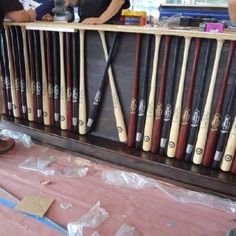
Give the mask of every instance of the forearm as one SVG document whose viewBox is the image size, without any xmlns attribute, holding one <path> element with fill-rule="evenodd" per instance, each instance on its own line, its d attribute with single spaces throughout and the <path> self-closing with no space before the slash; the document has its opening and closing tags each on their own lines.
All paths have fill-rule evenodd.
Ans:
<svg viewBox="0 0 236 236">
<path fill-rule="evenodd" d="M 15 22 L 28 22 L 33 21 L 35 20 L 33 16 L 29 12 L 24 10 L 19 10 L 21 11 L 12 11 L 7 13 L 6 16 L 6 17 Z"/>
<path fill-rule="evenodd" d="M 236 0 L 229 0 L 228 5 L 229 13 L 231 21 L 235 24 L 236 24 Z"/>
<path fill-rule="evenodd" d="M 100 17 L 101 18 L 103 22 L 105 22 L 112 18 L 114 15 L 118 13 L 118 12 L 121 8 L 125 1 L 126 0 L 113 0 L 105 11 Z"/>
</svg>

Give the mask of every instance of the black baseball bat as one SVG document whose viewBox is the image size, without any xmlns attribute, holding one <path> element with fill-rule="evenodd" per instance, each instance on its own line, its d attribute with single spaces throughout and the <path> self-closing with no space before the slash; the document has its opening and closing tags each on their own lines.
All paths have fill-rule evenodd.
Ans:
<svg viewBox="0 0 236 236">
<path fill-rule="evenodd" d="M 113 38 L 111 46 L 109 53 L 108 60 L 107 60 L 105 69 L 103 75 L 102 80 L 93 101 L 93 106 L 90 112 L 87 124 L 87 132 L 91 132 L 91 131 L 94 126 L 94 122 L 97 116 L 98 109 L 99 109 L 104 91 L 107 79 L 107 76 L 108 70 L 112 62 L 113 58 L 116 48 L 118 41 L 119 36 L 119 32 L 115 32 L 113 36 Z"/>
<path fill-rule="evenodd" d="M 139 149 L 142 143 L 143 133 L 144 126 L 145 122 L 145 118 L 147 106 L 147 93 L 150 76 L 150 55 L 151 51 L 152 35 L 148 34 L 147 34 L 145 39 L 146 41 L 145 56 L 144 61 L 145 65 L 144 69 L 145 73 L 143 80 L 140 82 L 143 83 L 139 86 L 141 91 L 141 92 L 138 103 L 138 110 L 137 125 L 135 143 L 135 148 L 138 149 Z"/>
<path fill-rule="evenodd" d="M 193 110 L 192 108 L 191 122 L 190 127 L 187 144 L 185 152 L 185 155 L 184 160 L 186 161 L 190 161 L 191 159 L 192 154 L 197 133 L 201 119 L 203 103 L 203 99 L 206 82 L 207 72 L 209 68 L 209 60 L 211 51 L 211 47 L 212 43 L 210 39 L 207 39 L 206 52 L 203 66 L 202 73 L 200 79 L 200 84 L 198 90 L 198 96 Z"/>
<path fill-rule="evenodd" d="M 172 66 L 171 76 L 169 82 L 169 87 L 166 94 L 167 99 L 166 100 L 166 104 L 164 110 L 164 114 L 162 130 L 160 142 L 160 147 L 159 151 L 161 155 L 165 155 L 166 153 L 168 134 L 169 136 L 170 127 L 171 123 L 174 97 L 174 93 L 176 84 L 177 76 L 177 70 L 179 58 L 179 54 L 181 39 L 181 37 L 176 37 L 175 40 L 174 52 Z"/>
</svg>

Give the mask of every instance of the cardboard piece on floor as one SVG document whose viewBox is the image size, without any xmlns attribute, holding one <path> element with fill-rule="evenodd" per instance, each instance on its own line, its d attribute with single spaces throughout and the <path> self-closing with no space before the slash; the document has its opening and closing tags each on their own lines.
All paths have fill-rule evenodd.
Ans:
<svg viewBox="0 0 236 236">
<path fill-rule="evenodd" d="M 16 209 L 20 211 L 28 213 L 39 216 L 44 216 L 47 211 L 54 201 L 56 199 L 54 199 L 50 197 L 35 195 L 27 195 L 19 202 L 15 208 Z"/>
</svg>

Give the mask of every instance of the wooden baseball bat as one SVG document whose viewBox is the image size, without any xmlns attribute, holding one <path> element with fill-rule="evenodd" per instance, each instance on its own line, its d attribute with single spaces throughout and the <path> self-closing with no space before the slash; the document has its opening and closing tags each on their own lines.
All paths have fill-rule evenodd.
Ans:
<svg viewBox="0 0 236 236">
<path fill-rule="evenodd" d="M 43 123 L 43 111 L 42 86 L 42 67 L 41 62 L 40 47 L 40 43 L 39 32 L 34 30 L 33 33 L 34 48 L 35 54 L 34 53 L 35 61 L 35 71 L 36 89 L 36 94 L 37 112 L 37 119 L 38 123 Z"/>
<path fill-rule="evenodd" d="M 222 80 L 221 88 L 217 103 L 213 117 L 211 123 L 210 131 L 208 133 L 205 150 L 203 158 L 203 163 L 201 163 L 205 166 L 210 166 L 212 162 L 213 159 L 216 146 L 218 130 L 220 125 L 221 115 L 223 107 L 226 90 L 229 76 L 229 74 L 234 54 L 235 42 L 231 41 L 229 50 L 228 55 L 228 57 L 224 73 L 223 82 Z"/>
<path fill-rule="evenodd" d="M 191 118 L 191 122 L 189 132 L 187 144 L 185 152 L 185 158 L 184 156 L 185 161 L 190 161 L 191 159 L 194 146 L 199 125 L 201 117 L 203 102 L 204 93 L 206 82 L 207 74 L 209 67 L 209 61 L 211 52 L 212 42 L 210 39 L 207 39 L 206 52 L 203 65 L 201 77 L 200 78 L 199 87 L 197 88 L 198 94 L 196 101 L 192 110 Z"/>
<path fill-rule="evenodd" d="M 161 155 L 165 155 L 166 153 L 166 148 L 168 136 L 169 134 L 170 124 L 172 117 L 172 109 L 174 97 L 175 86 L 177 78 L 177 71 L 179 56 L 179 51 L 180 47 L 181 39 L 180 37 L 176 37 L 175 40 L 175 47 L 174 51 L 172 68 L 169 86 L 166 96 L 167 96 L 166 103 L 164 111 L 164 115 L 163 124 L 160 142 L 160 148 L 159 150 Z"/>
<path fill-rule="evenodd" d="M 12 103 L 13 109 L 13 113 L 14 117 L 19 117 L 21 116 L 19 104 L 19 100 L 17 98 L 16 88 L 15 81 L 14 65 L 13 58 L 12 46 L 11 44 L 10 31 L 9 27 L 5 26 L 5 32 L 7 48 L 8 60 L 9 71 L 10 77 L 11 91 Z"/>
<path fill-rule="evenodd" d="M 147 103 L 147 96 L 150 73 L 150 55 L 151 51 L 152 35 L 147 34 L 146 37 L 146 41 L 145 56 L 144 61 L 145 65 L 144 69 L 145 73 L 143 80 L 140 82 L 142 83 L 141 88 L 141 93 L 138 104 L 138 114 L 137 125 L 135 143 L 135 148 L 138 149 L 140 148 L 142 142 L 143 136 L 143 131 L 145 122 L 145 118 Z"/>
<path fill-rule="evenodd" d="M 37 112 L 36 91 L 36 87 L 35 64 L 35 55 L 33 39 L 33 31 L 29 30 L 28 32 L 27 30 L 27 34 L 29 54 L 30 73 L 31 85 L 32 100 L 33 108 L 34 120 L 36 123 L 37 119 Z"/>
<path fill-rule="evenodd" d="M 151 82 L 149 96 L 148 104 L 147 108 L 145 124 L 144 129 L 144 133 L 143 144 L 142 149 L 145 151 L 149 151 L 151 150 L 152 134 L 154 118 L 154 107 L 156 90 L 157 72 L 158 65 L 159 51 L 161 39 L 161 36 L 159 35 L 155 35 L 155 47 L 154 51 L 153 68 Z"/>
<path fill-rule="evenodd" d="M 235 116 L 233 124 L 231 128 L 231 129 L 227 143 L 222 160 L 222 162 L 220 168 L 222 171 L 226 171 L 226 172 L 230 171 L 231 165 L 232 167 L 233 158 L 235 154 L 236 148 L 236 116 Z"/>
<path fill-rule="evenodd" d="M 24 66 L 25 81 L 26 97 L 27 108 L 28 120 L 30 121 L 34 121 L 35 113 L 34 115 L 35 108 L 34 110 L 33 97 L 31 85 L 31 81 L 29 67 L 30 66 L 29 61 L 28 53 L 27 38 L 25 27 L 21 27 L 22 38 L 23 48 Z"/>
<path fill-rule="evenodd" d="M 16 60 L 16 63 L 18 63 L 18 71 L 20 86 L 20 90 L 21 106 L 22 116 L 24 119 L 28 119 L 27 105 L 26 92 L 26 87 L 25 72 L 24 57 L 22 49 L 23 47 L 23 42 L 21 31 L 20 25 L 15 27 L 16 51 L 16 58 L 18 58 L 18 60 Z"/>
<path fill-rule="evenodd" d="M 49 108 L 49 113 L 50 125 L 53 126 L 54 126 L 54 93 L 53 89 L 54 85 L 53 80 L 54 76 L 53 74 L 53 70 L 52 65 L 53 67 L 52 44 L 52 36 L 51 32 L 47 31 L 45 31 L 46 42 L 46 57 L 47 75 L 48 90 Z"/>
<path fill-rule="evenodd" d="M 12 57 L 12 64 L 13 62 L 12 68 L 15 70 L 13 71 L 14 77 L 10 80 L 13 80 L 15 86 L 15 90 L 16 96 L 17 107 L 19 107 L 19 116 L 17 117 L 22 117 L 22 106 L 21 97 L 20 84 L 19 65 L 20 63 L 18 54 L 17 49 L 17 43 L 16 36 L 17 38 L 16 28 L 15 26 L 11 26 L 9 29 L 10 37 L 10 41 Z"/>
<path fill-rule="evenodd" d="M 58 47 L 59 49 L 59 37 L 58 32 L 53 32 L 53 66 L 54 84 L 54 122 L 56 127 L 59 128 L 60 126 L 60 60 L 59 62 L 60 57 Z"/>
<path fill-rule="evenodd" d="M 112 61 L 115 51 L 118 41 L 119 36 L 119 32 L 115 32 L 113 38 L 111 46 L 109 53 L 108 59 L 107 60 L 105 69 L 103 75 L 102 80 L 96 93 L 95 98 L 94 96 L 93 106 L 90 112 L 89 117 L 87 124 L 87 132 L 90 132 L 92 129 L 94 125 L 95 120 L 97 116 L 97 113 L 101 103 L 102 96 L 104 92 L 105 87 L 107 78 L 107 73 Z M 79 113 L 81 112 L 80 110 Z"/>
<path fill-rule="evenodd" d="M 169 139 L 167 150 L 167 156 L 171 158 L 175 157 L 176 151 L 176 146 L 178 138 L 180 122 L 181 119 L 182 103 L 184 88 L 185 77 L 187 68 L 188 57 L 190 45 L 191 43 L 191 38 L 189 37 L 185 37 L 185 43 L 183 59 L 182 66 L 177 95 L 174 111 L 170 130 Z"/>
<path fill-rule="evenodd" d="M 5 35 L 2 30 L 1 32 L 0 30 L 0 47 L 1 51 L 0 56 L 2 68 L 2 71 L 4 75 L 4 85 L 6 90 L 7 106 L 7 113 L 9 116 L 13 116 L 13 108 L 11 92 L 10 75 L 8 64 L 7 48 Z"/>
<path fill-rule="evenodd" d="M 229 98 L 226 104 L 228 104 L 227 107 L 223 120 L 221 124 L 221 129 L 219 135 L 219 137 L 217 143 L 216 151 L 214 155 L 214 159 L 212 164 L 212 168 L 217 169 L 222 159 L 223 153 L 230 130 L 232 123 L 234 110 L 235 104 L 236 87 L 236 74 L 234 78 L 234 83 L 232 88 L 230 94 Z"/>
<path fill-rule="evenodd" d="M 86 134 L 86 124 L 87 118 L 86 99 L 85 78 L 85 57 L 84 53 L 85 49 L 85 32 L 84 30 L 80 30 L 79 32 L 80 38 L 80 72 L 79 91 L 79 134 L 83 134 L 82 135 Z"/>
<path fill-rule="evenodd" d="M 207 136 L 208 129 L 209 125 L 211 108 L 214 92 L 215 85 L 217 76 L 217 73 L 219 65 L 222 48 L 223 48 L 224 40 L 219 39 L 218 41 L 217 39 L 217 46 L 215 59 L 209 88 L 206 102 L 203 114 L 201 121 L 199 130 L 195 147 L 195 151 L 193 157 L 193 163 L 196 164 L 201 164 L 204 152 Z"/>
<path fill-rule="evenodd" d="M 231 169 L 231 173 L 236 174 L 236 151 L 233 159 L 233 163 Z"/>
<path fill-rule="evenodd" d="M 60 128 L 63 130 L 67 130 L 67 107 L 66 90 L 66 82 L 65 73 L 64 54 L 64 34 L 63 32 L 59 32 L 59 36 L 60 52 Z"/>
<path fill-rule="evenodd" d="M 121 106 L 119 98 L 116 87 L 115 80 L 113 74 L 111 64 L 108 70 L 109 82 L 110 84 L 112 97 L 114 112 L 116 122 L 116 126 L 118 131 L 119 140 L 122 142 L 127 142 L 127 135 L 126 128 L 125 124 L 124 117 Z M 107 60 L 108 62 L 108 51 L 105 36 L 105 32 L 103 31 L 99 31 L 99 33 L 101 38 L 104 54 L 106 62 Z"/>
<path fill-rule="evenodd" d="M 137 122 L 137 105 L 139 89 L 139 84 L 140 60 L 141 53 L 142 39 L 142 35 L 138 33 L 136 37 L 137 42 L 136 43 L 136 52 L 135 61 L 134 76 L 132 94 L 130 107 L 129 114 L 128 131 L 128 135 L 127 146 L 130 147 L 134 147 L 135 143 L 135 138 Z"/>
<path fill-rule="evenodd" d="M 165 46 L 163 60 L 161 75 L 159 92 L 156 99 L 156 104 L 155 117 L 153 127 L 152 137 L 151 152 L 156 153 L 158 152 L 159 148 L 160 140 L 161 136 L 162 120 L 164 102 L 166 86 L 167 70 L 168 63 L 169 59 L 169 54 L 172 37 L 167 35 L 166 37 L 165 35 Z"/>
<path fill-rule="evenodd" d="M 71 55 L 71 33 L 68 33 L 67 31 L 66 36 L 66 73 L 66 81 L 67 93 L 66 91 L 67 99 L 67 129 L 70 131 L 72 131 L 72 77 L 71 62 L 72 64 Z"/>
<path fill-rule="evenodd" d="M 1 56 L 0 57 L 0 96 L 1 100 L 0 105 L 0 114 L 5 114 L 9 113 L 7 111 L 7 104 L 6 91 L 4 83 L 4 77 L 3 73 Z"/>
<path fill-rule="evenodd" d="M 190 114 L 192 103 L 196 78 L 198 64 L 200 51 L 201 45 L 201 38 L 197 38 L 196 41 L 194 56 L 192 68 L 190 78 L 190 82 L 187 96 L 185 108 L 183 112 L 181 123 L 180 131 L 179 132 L 177 144 L 176 149 L 176 158 L 179 160 L 183 159 L 185 153 L 185 149 L 187 144 L 188 133 L 189 129 L 189 123 L 191 115 Z"/>
<path fill-rule="evenodd" d="M 49 113 L 50 113 L 49 99 L 48 84 L 47 80 L 46 61 L 45 49 L 44 36 L 44 32 L 42 31 L 39 32 L 40 36 L 40 44 L 41 60 L 41 64 L 42 82 L 42 94 L 43 102 L 42 106 L 43 112 L 43 117 L 44 125 L 50 125 L 50 117 Z"/>
<path fill-rule="evenodd" d="M 78 130 L 78 96 L 79 90 L 78 92 L 79 84 L 79 78 L 78 63 L 79 65 L 78 58 L 78 54 L 79 56 L 78 49 L 78 34 L 76 33 L 72 33 L 72 65 L 73 71 L 72 84 L 72 124 L 74 132 L 77 132 Z"/>
</svg>

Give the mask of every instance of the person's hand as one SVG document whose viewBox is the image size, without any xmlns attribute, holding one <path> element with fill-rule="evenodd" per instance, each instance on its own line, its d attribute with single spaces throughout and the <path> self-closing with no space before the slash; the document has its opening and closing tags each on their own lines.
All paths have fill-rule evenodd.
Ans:
<svg viewBox="0 0 236 236">
<path fill-rule="evenodd" d="M 53 16 L 48 13 L 42 17 L 41 20 L 44 21 L 53 21 L 54 17 L 53 19 Z"/>
<path fill-rule="evenodd" d="M 104 19 L 103 19 L 99 17 L 90 17 L 92 18 L 87 18 L 81 22 L 84 24 L 95 25 L 104 24 L 105 23 Z"/>
<path fill-rule="evenodd" d="M 36 19 L 36 11 L 32 9 L 28 9 L 30 10 L 27 10 L 27 14 L 28 13 L 30 17 L 30 21 L 35 21 Z"/>
</svg>

